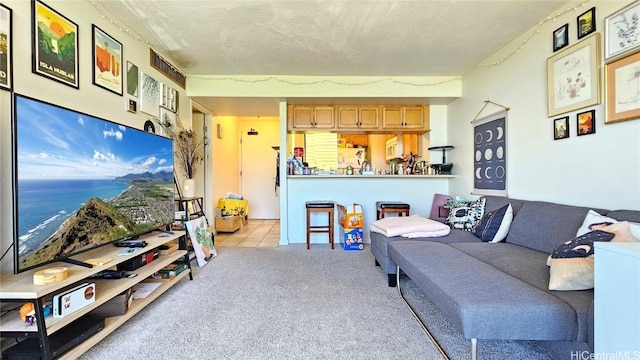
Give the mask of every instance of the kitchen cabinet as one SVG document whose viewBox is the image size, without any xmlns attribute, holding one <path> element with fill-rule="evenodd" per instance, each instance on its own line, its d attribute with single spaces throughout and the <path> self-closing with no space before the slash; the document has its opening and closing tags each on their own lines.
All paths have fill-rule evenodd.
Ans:
<svg viewBox="0 0 640 360">
<path fill-rule="evenodd" d="M 379 127 L 379 106 L 338 106 L 336 111 L 337 121 L 337 129 L 342 130 L 360 129 L 367 130 L 377 130 Z"/>
<path fill-rule="evenodd" d="M 416 106 L 383 106 L 382 111 L 382 130 L 394 130 L 427 131 L 429 130 L 429 116 L 425 106 L 418 105 Z"/>
<path fill-rule="evenodd" d="M 420 134 L 402 134 L 404 148 L 403 149 L 403 155 L 408 156 L 411 152 L 416 157 L 420 156 L 421 138 Z"/>
<path fill-rule="evenodd" d="M 288 108 L 288 130 L 311 130 L 315 129 L 330 130 L 335 128 L 334 106 L 290 105 Z"/>
<path fill-rule="evenodd" d="M 368 134 L 341 134 L 339 139 L 344 139 L 344 143 L 347 144 L 351 144 L 355 146 L 362 147 L 367 147 L 368 145 Z"/>
</svg>

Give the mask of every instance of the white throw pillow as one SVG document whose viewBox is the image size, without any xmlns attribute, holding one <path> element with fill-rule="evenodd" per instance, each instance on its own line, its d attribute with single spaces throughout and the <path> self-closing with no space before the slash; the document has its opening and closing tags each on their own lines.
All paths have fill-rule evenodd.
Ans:
<svg viewBox="0 0 640 360">
<path fill-rule="evenodd" d="M 613 223 L 617 223 L 618 220 L 605 216 L 601 215 L 593 210 L 589 210 L 582 225 L 578 230 L 576 236 L 580 236 L 590 232 L 589 226 L 593 224 L 607 222 Z M 635 238 L 640 239 L 640 224 L 631 222 L 629 222 L 629 228 L 631 233 Z"/>
</svg>

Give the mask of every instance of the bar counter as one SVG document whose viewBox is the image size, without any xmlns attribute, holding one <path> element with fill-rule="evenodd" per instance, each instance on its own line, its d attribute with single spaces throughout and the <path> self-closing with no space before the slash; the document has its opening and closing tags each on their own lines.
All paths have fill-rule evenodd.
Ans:
<svg viewBox="0 0 640 360">
<path fill-rule="evenodd" d="M 363 229 L 365 242 L 370 244 L 369 227 L 376 219 L 376 212 L 375 205 L 376 201 L 398 201 L 410 204 L 410 215 L 416 214 L 428 217 L 430 212 L 434 193 L 449 194 L 449 180 L 458 177 L 454 175 L 287 175 L 288 198 L 288 243 L 306 243 L 306 214 L 305 201 L 329 200 L 345 206 L 356 203 L 362 205 L 364 213 L 364 225 Z M 336 211 L 334 235 L 337 249 L 341 249 L 339 244 L 343 230 L 338 224 L 338 216 Z M 328 236 L 324 234 L 311 234 L 311 244 L 328 244 Z M 311 221 L 313 225 L 326 224 L 327 219 L 325 214 L 312 214 Z M 368 251 L 368 246 L 364 247 Z"/>
</svg>

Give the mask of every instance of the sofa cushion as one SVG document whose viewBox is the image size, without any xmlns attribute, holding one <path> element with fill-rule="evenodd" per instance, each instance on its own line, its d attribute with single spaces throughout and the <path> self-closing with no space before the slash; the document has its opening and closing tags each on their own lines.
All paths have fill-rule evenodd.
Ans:
<svg viewBox="0 0 640 360">
<path fill-rule="evenodd" d="M 587 213 L 590 209 L 588 208 L 537 201 L 530 201 L 524 203 L 511 225 L 506 241 L 507 242 L 524 246 L 550 254 L 557 245 L 569 239 L 573 239 L 578 229 L 582 223 Z"/>
<path fill-rule="evenodd" d="M 475 224 L 480 221 L 484 214 L 485 202 L 487 201 L 483 198 L 481 198 L 476 200 L 468 202 L 464 204 L 451 209 L 445 223 L 453 229 L 457 229 L 467 231 L 471 231 Z"/>
<path fill-rule="evenodd" d="M 515 217 L 521 208 L 523 204 L 527 202 L 527 200 L 523 200 L 511 198 L 500 196 L 482 196 L 486 199 L 485 206 L 485 213 L 487 212 L 494 211 L 508 204 L 511 204 L 513 211 Z"/>
<path fill-rule="evenodd" d="M 480 221 L 472 228 L 472 233 L 483 241 L 488 242 L 499 242 L 505 239 L 508 233 L 513 217 L 513 211 L 511 205 L 509 204 L 494 211 L 486 213 Z"/>
<path fill-rule="evenodd" d="M 552 291 L 548 290 L 550 271 L 546 263 L 548 254 L 522 246 L 506 243 L 465 243 L 451 244 L 450 246 L 492 266 L 505 273 L 555 297 L 566 303 L 575 311 L 577 320 L 577 328 L 576 341 L 587 341 L 589 325 L 588 319 L 589 313 L 589 307 L 593 299 L 593 290 L 571 291 Z"/>
<path fill-rule="evenodd" d="M 454 325 L 458 327 L 466 338 L 488 339 L 575 340 L 577 329 L 576 313 L 569 305 L 545 291 L 540 290 L 486 263 L 468 255 L 449 245 L 434 242 L 396 241 L 389 244 L 389 256 L 417 285 Z M 474 243 L 479 247 L 488 248 L 505 244 Z"/>
</svg>

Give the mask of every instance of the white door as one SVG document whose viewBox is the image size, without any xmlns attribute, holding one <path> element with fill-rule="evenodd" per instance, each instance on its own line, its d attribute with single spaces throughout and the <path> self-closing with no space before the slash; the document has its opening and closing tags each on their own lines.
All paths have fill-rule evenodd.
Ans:
<svg viewBox="0 0 640 360">
<path fill-rule="evenodd" d="M 278 152 L 271 147 L 279 145 L 279 118 L 259 118 L 255 120 L 242 120 L 240 127 L 241 143 L 240 147 L 241 157 L 240 170 L 241 168 L 240 186 L 241 194 L 248 202 L 249 211 L 248 218 L 253 219 L 280 219 L 279 189 L 275 189 L 277 156 Z M 248 131 L 253 129 L 258 135 L 248 135 Z"/>
</svg>

